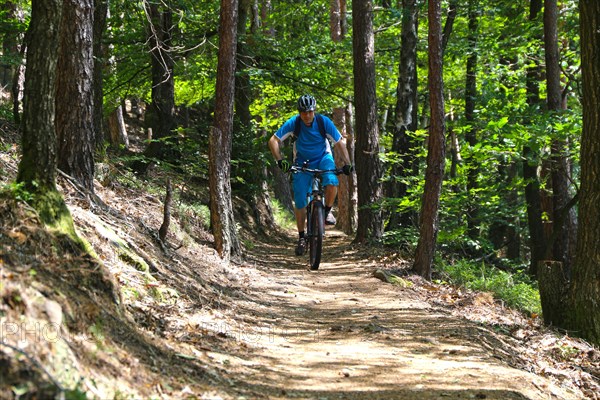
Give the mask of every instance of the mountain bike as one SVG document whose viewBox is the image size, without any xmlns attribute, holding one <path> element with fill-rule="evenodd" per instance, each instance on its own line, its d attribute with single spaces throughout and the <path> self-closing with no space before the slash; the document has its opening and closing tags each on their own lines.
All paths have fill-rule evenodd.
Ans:
<svg viewBox="0 0 600 400">
<path fill-rule="evenodd" d="M 307 194 L 308 199 L 306 229 L 306 240 L 308 241 L 309 253 L 309 265 L 311 270 L 318 270 L 321 259 L 323 238 L 325 231 L 325 214 L 324 216 L 325 204 L 324 193 L 322 185 L 322 173 L 332 172 L 338 175 L 344 172 L 340 169 L 325 170 L 308 168 L 306 161 L 302 166 L 292 166 L 289 170 L 293 173 L 303 172 L 312 174 L 311 192 Z"/>
</svg>

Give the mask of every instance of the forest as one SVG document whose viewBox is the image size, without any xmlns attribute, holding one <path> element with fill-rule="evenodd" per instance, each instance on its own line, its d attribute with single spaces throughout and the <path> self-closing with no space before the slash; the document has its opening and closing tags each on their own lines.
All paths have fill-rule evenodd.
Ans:
<svg viewBox="0 0 600 400">
<path fill-rule="evenodd" d="M 330 117 L 346 141 L 355 172 L 340 178 L 335 227 L 365 252 L 396 254 L 404 261 L 395 279 L 418 279 L 437 284 L 449 282 L 474 290 L 494 291 L 509 306 L 526 315 L 539 315 L 542 323 L 597 347 L 600 343 L 600 17 L 600 2 L 593 0 L 326 0 L 179 0 L 116 2 L 105 0 L 0 0 L 0 155 L 15 165 L 0 164 L 0 214 L 7 229 L 0 237 L 0 268 L 10 267 L 21 240 L 7 221 L 22 221 L 19 201 L 34 210 L 42 224 L 94 259 L 98 252 L 77 226 L 79 208 L 67 201 L 66 185 L 80 194 L 85 209 L 107 209 L 98 182 L 145 188 L 161 202 L 155 241 L 165 255 L 173 252 L 174 223 L 202 226 L 204 240 L 224 266 L 245 265 L 260 240 L 277 242 L 294 217 L 288 174 L 280 171 L 266 143 L 284 122 L 297 113 L 296 100 L 305 93 L 317 99 L 317 112 Z M 116 292 L 109 278 L 92 274 L 84 279 Z M 9 285 L 0 285 L 4 307 L 15 308 Z M 157 268 L 145 255 L 141 256 L 150 271 Z M 286 145 L 284 154 L 291 162 L 292 150 Z"/>
</svg>

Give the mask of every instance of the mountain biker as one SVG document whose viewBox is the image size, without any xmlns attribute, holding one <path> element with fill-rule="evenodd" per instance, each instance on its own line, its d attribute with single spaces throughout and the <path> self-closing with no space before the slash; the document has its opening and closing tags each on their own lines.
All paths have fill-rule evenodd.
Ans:
<svg viewBox="0 0 600 400">
<path fill-rule="evenodd" d="M 315 114 L 316 104 L 315 97 L 307 94 L 300 97 L 297 102 L 299 114 L 288 119 L 270 139 L 268 143 L 271 152 L 280 168 L 286 173 L 290 168 L 289 162 L 282 157 L 280 146 L 286 139 L 294 138 L 293 163 L 300 166 L 308 160 L 308 168 L 330 170 L 335 169 L 331 143 L 338 146 L 344 163 L 343 170 L 344 174 L 349 175 L 353 169 L 346 146 L 345 138 L 341 135 L 331 120 L 325 116 Z M 306 220 L 307 194 L 311 189 L 312 173 L 297 172 L 293 178 L 293 185 L 296 222 L 299 236 L 295 254 L 302 255 L 306 250 L 305 227 Z M 327 225 L 335 225 L 336 221 L 334 216 L 330 212 L 337 195 L 338 177 L 332 172 L 322 174 L 325 197 L 325 212 Z M 302 121 L 297 124 L 297 117 Z"/>
</svg>

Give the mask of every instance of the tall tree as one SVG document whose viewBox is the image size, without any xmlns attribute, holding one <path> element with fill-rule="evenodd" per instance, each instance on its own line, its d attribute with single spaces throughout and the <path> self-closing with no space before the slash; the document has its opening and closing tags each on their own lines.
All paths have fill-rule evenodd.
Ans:
<svg viewBox="0 0 600 400">
<path fill-rule="evenodd" d="M 47 1 L 39 0 L 32 0 L 32 13 L 27 36 L 30 42 L 27 54 L 27 64 L 23 105 L 23 119 L 21 127 L 22 135 L 22 149 L 23 155 L 19 165 L 17 181 L 24 183 L 28 190 L 34 193 L 56 192 L 57 146 L 55 124 L 55 111 L 56 69 L 58 57 L 60 26 L 62 13 L 62 0 Z"/>
<path fill-rule="evenodd" d="M 357 218 L 356 201 L 357 192 L 355 174 L 348 176 L 340 176 L 337 200 L 338 210 L 336 226 L 345 233 L 350 235 L 355 231 Z M 354 136 L 352 127 L 351 110 L 350 104 L 346 104 L 342 107 L 335 107 L 333 110 L 333 121 L 342 135 L 346 140 L 347 151 L 353 164 L 355 163 L 354 156 Z M 330 37 L 333 42 L 339 43 L 343 41 L 346 35 L 346 0 L 330 0 Z M 343 167 L 343 157 L 339 154 L 339 149 L 337 146 L 333 148 L 337 167 Z M 343 68 L 339 66 L 335 74 L 339 76 L 347 77 L 349 82 L 349 77 Z"/>
<path fill-rule="evenodd" d="M 468 35 L 467 39 L 468 47 L 468 51 L 466 67 L 465 92 L 465 120 L 469 126 L 466 133 L 466 140 L 473 149 L 477 142 L 477 132 L 475 112 L 477 93 L 477 64 L 478 12 L 479 5 L 477 0 L 468 0 Z M 466 207 L 468 234 L 470 238 L 476 240 L 479 236 L 479 229 L 480 223 L 478 215 L 477 199 L 475 194 L 477 190 L 477 177 L 479 173 L 479 167 L 475 155 L 474 151 L 468 166 L 467 182 L 468 201 Z"/>
<path fill-rule="evenodd" d="M 347 10 L 346 0 L 330 0 L 330 35 L 331 39 L 335 42 L 341 41 L 345 36 L 347 32 L 346 22 L 346 18 Z"/>
<path fill-rule="evenodd" d="M 150 47 L 152 83 L 151 102 L 147 116 L 149 128 L 152 128 L 153 140 L 146 150 L 145 154 L 150 157 L 155 157 L 161 159 L 173 158 L 177 153 L 175 148 L 176 142 L 173 136 L 176 127 L 175 114 L 175 107 L 174 62 L 172 54 L 172 34 L 174 30 L 173 11 L 170 6 L 170 2 L 163 3 L 153 2 L 144 2 L 149 22 L 148 31 L 148 42 Z"/>
<path fill-rule="evenodd" d="M 233 256 L 241 255 L 241 249 L 237 233 L 233 210 L 230 178 L 233 125 L 237 39 L 238 5 L 238 0 L 221 0 L 219 31 L 219 51 L 218 58 L 214 122 L 209 135 L 209 178 L 210 192 L 211 224 L 216 248 L 222 258 L 228 260 Z"/>
<path fill-rule="evenodd" d="M 75 234 L 71 216 L 62 196 L 56 187 L 57 161 L 57 146 L 55 126 L 55 111 L 56 69 L 58 57 L 60 27 L 62 12 L 62 0 L 33 0 L 30 23 L 27 36 L 29 41 L 27 55 L 23 104 L 23 115 L 21 127 L 22 141 L 22 156 L 18 169 L 17 182 L 23 183 L 28 191 L 33 194 L 32 204 L 38 212 L 42 221 L 46 224 L 68 230 L 67 234 Z"/>
<path fill-rule="evenodd" d="M 357 191 L 355 173 L 348 176 L 339 176 L 339 187 L 337 200 L 338 210 L 338 215 L 336 225 L 339 229 L 349 235 L 355 231 L 357 224 Z M 352 127 L 352 109 L 350 104 L 343 108 L 334 108 L 333 120 L 342 135 L 346 140 L 347 146 L 347 150 L 351 163 L 355 164 L 354 152 L 355 144 L 354 135 Z M 337 146 L 335 146 L 334 150 L 336 165 L 339 168 L 343 167 L 344 162 Z"/>
<path fill-rule="evenodd" d="M 330 35 L 331 39 L 335 42 L 339 42 L 342 38 L 341 23 L 341 19 L 340 0 L 330 0 L 330 14 L 329 12 L 330 20 L 329 22 L 330 26 Z"/>
<path fill-rule="evenodd" d="M 424 193 L 422 199 L 420 222 L 420 235 L 416 250 L 415 260 L 412 269 L 416 273 L 425 278 L 430 280 L 439 226 L 439 213 L 440 197 L 444 172 L 445 160 L 445 121 L 443 87 L 443 54 L 441 20 L 441 0 L 429 0 L 428 10 L 429 30 L 428 36 L 429 52 L 428 84 L 430 96 L 430 103 L 431 121 L 429 131 L 428 149 Z"/>
<path fill-rule="evenodd" d="M 94 0 L 93 47 L 93 52 L 94 64 L 93 69 L 94 73 L 93 78 L 93 103 L 94 107 L 93 116 L 93 122 L 95 135 L 94 142 L 94 147 L 98 149 L 101 148 L 104 142 L 103 80 L 103 71 L 105 64 L 103 43 L 102 39 L 106 29 L 108 12 L 108 0 Z"/>
<path fill-rule="evenodd" d="M 458 2 L 460 0 L 450 0 L 448 4 L 448 11 L 446 21 L 443 28 L 442 39 L 442 51 L 445 52 L 452 32 L 454 27 L 454 23 L 456 19 L 457 14 Z"/>
<path fill-rule="evenodd" d="M 15 28 L 17 15 L 17 7 L 14 1 L 5 1 L 0 6 L 0 11 L 5 19 L 0 26 L 1 31 L 0 38 L 2 45 L 2 52 L 0 56 L 0 84 L 8 92 L 12 91 L 13 80 L 16 69 L 18 53 L 18 32 Z"/>
<path fill-rule="evenodd" d="M 569 207 L 570 199 L 570 169 L 568 165 L 568 152 L 566 139 L 554 137 L 551 146 L 552 164 L 551 171 L 553 202 L 552 236 L 555 240 L 551 240 L 553 259 L 562 263 L 567 272 L 570 267 L 570 262 L 574 255 L 572 241 L 575 237 L 576 231 L 575 215 L 573 209 Z M 564 108 L 562 98 L 560 60 L 558 42 L 558 11 L 557 0 L 544 0 L 544 39 L 546 70 L 547 96 L 547 106 L 549 111 L 558 114 Z"/>
<path fill-rule="evenodd" d="M 252 83 L 248 69 L 252 62 L 251 45 L 255 40 L 246 40 L 251 36 L 258 33 L 258 23 L 251 24 L 251 31 L 247 35 L 246 28 L 252 4 L 251 0 L 239 0 L 237 43 L 237 55 L 235 79 L 235 108 L 238 125 L 235 130 L 239 133 L 238 143 L 244 147 L 243 151 L 247 152 L 255 141 L 255 135 L 252 128 L 252 117 L 250 109 L 252 101 Z M 244 166 L 246 173 L 244 177 L 247 189 L 243 193 L 246 201 L 254 207 L 254 215 L 258 223 L 258 230 L 265 232 L 272 231 L 275 226 L 267 182 L 267 168 L 262 162 L 249 166 Z"/>
<path fill-rule="evenodd" d="M 364 242 L 368 239 L 380 240 L 383 233 L 383 220 L 380 205 L 382 198 L 382 186 L 381 182 L 382 170 L 381 162 L 379 158 L 379 141 L 375 74 L 373 15 L 373 0 L 353 0 L 353 48 L 354 70 L 354 97 L 356 113 L 355 121 L 356 149 L 355 158 L 357 166 L 357 186 L 361 188 L 358 193 L 358 223 L 356 237 L 356 242 Z"/>
<path fill-rule="evenodd" d="M 2 44 L 0 55 L 0 84 L 11 98 L 13 105 L 13 116 L 16 124 L 20 124 L 20 96 L 22 87 L 20 81 L 23 69 L 22 61 L 26 53 L 26 45 L 23 41 L 23 33 L 22 28 L 23 12 L 16 1 L 5 1 L 0 4 L 0 13 L 2 17 L 0 24 L 0 41 Z"/>
<path fill-rule="evenodd" d="M 57 68 L 56 123 L 58 146 L 58 168 L 72 176 L 86 189 L 93 193 L 94 165 L 94 150 L 95 138 L 93 120 L 94 107 L 93 102 L 93 72 L 94 68 L 93 51 L 93 0 L 63 0 L 63 20 L 61 30 L 59 56 Z"/>
<path fill-rule="evenodd" d="M 579 335 L 600 346 L 600 259 L 599 255 L 600 243 L 600 156 L 600 85 L 600 3 L 596 0 L 579 0 L 580 26 L 583 89 L 583 132 L 581 142 L 581 181 L 579 205 L 579 226 L 577 242 L 576 260 L 573 264 L 571 294 L 573 302 L 573 310 L 570 314 L 571 320 L 571 328 Z"/>
<path fill-rule="evenodd" d="M 523 174 L 526 184 L 525 191 L 525 195 L 527 206 L 528 225 L 530 238 L 530 259 L 529 274 L 532 276 L 537 276 L 537 269 L 539 261 L 543 259 L 544 255 L 546 241 L 544 237 L 544 232 L 542 222 L 542 199 L 540 191 L 540 181 L 538 175 L 538 168 L 540 163 L 538 152 L 533 149 L 538 147 L 534 145 L 536 138 L 532 138 L 528 144 L 523 149 Z M 541 108 L 541 101 L 539 91 L 539 77 L 542 73 L 538 62 L 527 68 L 526 82 L 527 94 L 527 103 L 530 108 L 536 110 Z M 529 10 L 529 22 L 535 25 L 542 8 L 542 0 L 531 0 Z M 537 57 L 531 57 L 535 60 Z"/>
<path fill-rule="evenodd" d="M 390 197 L 400 199 L 407 194 L 408 186 L 403 179 L 413 174 L 416 164 L 414 144 L 410 133 L 416 131 L 418 124 L 418 94 L 417 57 L 419 4 L 417 0 L 403 0 L 401 38 L 401 44 L 396 106 L 395 111 L 395 122 L 393 130 L 393 136 L 392 151 L 399 155 L 400 159 L 391 169 L 391 180 L 388 193 Z M 392 212 L 387 228 L 391 230 L 410 225 L 411 221 L 411 212 Z"/>
</svg>

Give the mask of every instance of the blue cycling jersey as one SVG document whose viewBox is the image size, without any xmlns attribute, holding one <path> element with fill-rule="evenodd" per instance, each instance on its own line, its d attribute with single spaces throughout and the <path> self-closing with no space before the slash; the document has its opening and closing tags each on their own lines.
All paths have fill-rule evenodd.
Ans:
<svg viewBox="0 0 600 400">
<path fill-rule="evenodd" d="M 330 141 L 334 144 L 343 138 L 329 117 L 322 116 L 326 133 L 326 137 L 330 140 L 324 140 L 319 130 L 318 124 L 315 117 L 310 127 L 305 125 L 302 121 L 301 125 L 301 132 L 298 138 L 294 143 L 294 161 L 301 163 L 308 160 L 311 165 L 321 160 L 326 154 L 331 153 Z M 295 126 L 296 115 L 287 120 L 275 134 L 281 141 L 284 141 L 293 135 Z"/>
</svg>

